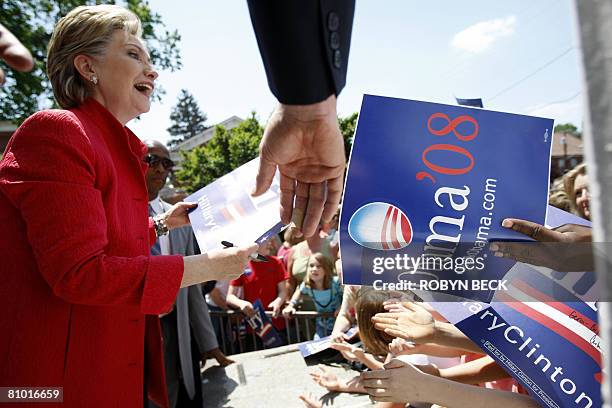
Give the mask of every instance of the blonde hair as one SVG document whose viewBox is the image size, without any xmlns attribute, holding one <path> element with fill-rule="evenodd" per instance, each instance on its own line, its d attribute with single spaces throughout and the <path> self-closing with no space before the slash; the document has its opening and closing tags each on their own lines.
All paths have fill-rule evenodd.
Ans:
<svg viewBox="0 0 612 408">
<path fill-rule="evenodd" d="M 571 212 L 585 219 L 585 216 L 581 209 L 576 206 L 576 196 L 574 188 L 576 178 L 580 175 L 586 175 L 586 164 L 583 163 L 575 167 L 564 175 L 564 188 L 569 200 Z"/>
<path fill-rule="evenodd" d="M 79 6 L 60 19 L 56 25 L 49 43 L 47 55 L 47 74 L 52 86 L 55 98 L 60 106 L 65 109 L 81 105 L 90 94 L 90 85 L 79 73 L 74 65 L 74 58 L 80 54 L 95 56 L 103 55 L 116 30 L 122 30 L 139 38 L 142 32 L 141 23 L 138 17 L 130 11 L 122 7 L 114 5 L 97 5 L 95 6 Z"/>
<path fill-rule="evenodd" d="M 310 269 L 308 266 L 310 263 L 310 259 L 313 258 L 322 266 L 325 272 L 325 277 L 323 283 L 323 288 L 327 289 L 331 288 L 335 268 L 332 260 L 328 257 L 319 252 L 313 254 L 309 257 L 306 274 L 304 281 L 306 287 L 313 288 L 314 286 L 310 274 Z"/>
<path fill-rule="evenodd" d="M 290 227 L 285 230 L 283 238 L 290 246 L 293 246 L 304 240 L 304 239 L 303 235 L 298 235 L 298 231 L 300 231 L 295 227 Z"/>
</svg>

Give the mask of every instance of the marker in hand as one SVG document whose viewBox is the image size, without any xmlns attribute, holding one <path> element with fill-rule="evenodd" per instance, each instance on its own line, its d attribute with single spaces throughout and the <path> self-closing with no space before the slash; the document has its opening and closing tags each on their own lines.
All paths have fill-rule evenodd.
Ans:
<svg viewBox="0 0 612 408">
<path fill-rule="evenodd" d="M 249 258 L 252 260 L 262 262 L 268 262 L 269 260 L 268 258 L 262 255 L 257 253 L 249 254 Z M 221 241 L 221 244 L 226 248 L 230 248 L 236 246 L 232 243 L 227 241 Z"/>
</svg>

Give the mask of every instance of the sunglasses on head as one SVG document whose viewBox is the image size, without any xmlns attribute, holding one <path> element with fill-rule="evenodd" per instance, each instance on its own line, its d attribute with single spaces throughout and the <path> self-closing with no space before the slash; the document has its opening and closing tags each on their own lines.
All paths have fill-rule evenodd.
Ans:
<svg viewBox="0 0 612 408">
<path fill-rule="evenodd" d="M 173 168 L 175 164 L 173 161 L 167 158 L 158 156 L 153 154 L 147 154 L 144 158 L 144 162 L 148 164 L 150 168 L 151 167 L 155 167 L 159 164 L 162 163 L 161 164 L 165 170 L 169 170 Z"/>
</svg>

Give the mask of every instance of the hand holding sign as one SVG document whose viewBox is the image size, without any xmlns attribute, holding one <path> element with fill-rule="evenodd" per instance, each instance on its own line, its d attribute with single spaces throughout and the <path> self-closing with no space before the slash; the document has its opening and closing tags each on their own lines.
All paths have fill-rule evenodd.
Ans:
<svg viewBox="0 0 612 408">
<path fill-rule="evenodd" d="M 535 266 L 543 266 L 560 272 L 585 271 L 594 270 L 593 247 L 591 243 L 592 237 L 592 229 L 585 226 L 573 224 L 566 224 L 554 229 L 550 229 L 539 224 L 524 220 L 516 219 L 504 219 L 502 226 L 509 228 L 533 238 L 539 242 L 498 242 L 491 244 L 490 248 L 495 256 L 507 258 Z"/>
</svg>

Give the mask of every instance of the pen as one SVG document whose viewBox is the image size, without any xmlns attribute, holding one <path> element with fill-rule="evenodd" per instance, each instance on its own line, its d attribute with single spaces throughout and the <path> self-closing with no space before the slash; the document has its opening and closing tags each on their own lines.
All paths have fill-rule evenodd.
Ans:
<svg viewBox="0 0 612 408">
<path fill-rule="evenodd" d="M 266 262 L 270 260 L 266 257 L 262 255 L 257 253 L 249 254 L 249 258 L 255 261 Z M 234 247 L 235 246 L 233 243 L 226 241 L 221 241 L 221 244 L 226 248 Z"/>
</svg>

